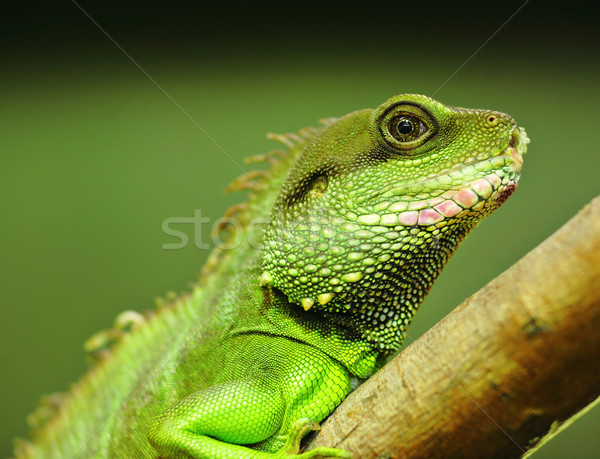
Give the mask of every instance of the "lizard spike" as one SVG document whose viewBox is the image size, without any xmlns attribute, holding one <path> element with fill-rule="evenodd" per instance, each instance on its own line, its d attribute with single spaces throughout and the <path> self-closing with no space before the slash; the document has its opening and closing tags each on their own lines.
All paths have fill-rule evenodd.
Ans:
<svg viewBox="0 0 600 459">
<path fill-rule="evenodd" d="M 288 152 L 284 150 L 279 149 L 273 150 L 272 150 L 267 154 L 275 158 L 277 157 L 282 158 L 286 156 L 287 156 Z"/>
<path fill-rule="evenodd" d="M 212 232 L 212 237 L 215 238 L 221 233 L 231 220 L 236 218 L 240 221 L 239 215 L 248 209 L 248 202 L 241 202 L 233 205 L 226 211 L 218 225 L 215 226 Z"/>
<path fill-rule="evenodd" d="M 178 297 L 177 293 L 173 291 L 168 291 L 165 296 L 166 296 L 167 301 L 168 301 L 171 303 L 176 301 Z"/>
<path fill-rule="evenodd" d="M 325 118 L 319 119 L 319 122 L 323 124 L 325 126 L 327 126 L 335 122 L 339 118 L 333 117 L 327 117 L 329 118 Z"/>
<path fill-rule="evenodd" d="M 317 128 L 311 127 L 307 127 L 298 131 L 297 135 L 306 140 L 312 138 L 318 130 Z"/>
<path fill-rule="evenodd" d="M 156 296 L 154 300 L 155 306 L 157 310 L 160 310 L 166 307 L 166 302 L 162 297 L 158 296 Z"/>
<path fill-rule="evenodd" d="M 248 209 L 248 203 L 246 202 L 241 202 L 243 203 L 238 203 L 233 205 L 227 210 L 223 216 L 223 218 L 231 218 L 235 216 L 235 215 Z"/>
<path fill-rule="evenodd" d="M 314 304 L 314 300 L 311 298 L 305 298 L 301 300 L 301 304 L 304 310 L 307 311 L 311 309 Z"/>
<path fill-rule="evenodd" d="M 269 139 L 281 142 L 289 148 L 293 148 L 295 144 L 296 143 L 292 140 L 294 139 L 289 138 L 287 134 L 282 134 L 268 133 L 267 136 Z"/>
<path fill-rule="evenodd" d="M 103 349 L 108 349 L 121 338 L 123 331 L 114 329 L 106 329 L 95 333 L 86 340 L 83 346 L 86 353 L 93 357 L 98 354 L 100 354 Z"/>
<path fill-rule="evenodd" d="M 247 164 L 251 164 L 255 163 L 266 162 L 269 160 L 269 156 L 266 152 L 265 154 L 260 154 L 249 156 L 244 158 L 244 162 Z"/>
<path fill-rule="evenodd" d="M 255 155 L 247 157 L 244 160 L 245 163 L 250 164 L 263 162 L 267 162 L 271 164 L 277 163 L 282 157 L 286 156 L 286 152 L 282 150 L 273 150 L 267 153 Z"/>
<path fill-rule="evenodd" d="M 34 453 L 34 444 L 27 440 L 20 438 L 15 438 L 14 443 L 14 452 L 17 457 L 31 457 Z"/>
<path fill-rule="evenodd" d="M 205 285 L 206 279 L 209 275 L 216 271 L 218 268 L 219 263 L 223 254 L 223 250 L 214 250 L 209 256 L 199 275 L 198 280 L 199 285 Z M 166 300 L 163 300 L 163 304 L 167 305 L 166 304 Z"/>
<path fill-rule="evenodd" d="M 288 133 L 283 135 L 286 137 L 294 143 L 294 145 L 295 145 L 301 142 L 303 139 L 299 134 L 295 133 Z"/>
<path fill-rule="evenodd" d="M 262 287 L 266 286 L 267 285 L 272 284 L 273 280 L 272 276 L 266 271 L 264 271 L 261 275 L 259 279 L 259 286 Z"/>
<path fill-rule="evenodd" d="M 69 395 L 67 392 L 55 392 L 41 397 L 36 408 L 27 418 L 27 424 L 31 429 L 36 430 L 42 428 L 50 422 L 53 418 L 67 402 Z"/>
<path fill-rule="evenodd" d="M 237 191 L 246 190 L 253 190 L 259 188 L 260 186 L 256 179 L 262 178 L 268 175 L 268 172 L 263 170 L 255 170 L 246 173 L 235 179 L 231 183 L 225 190 L 225 192 Z"/>
<path fill-rule="evenodd" d="M 114 327 L 119 330 L 124 331 L 128 331 L 137 329 L 143 325 L 146 321 L 143 315 L 136 311 L 130 310 L 126 310 L 117 315 L 114 323 Z"/>
<path fill-rule="evenodd" d="M 335 297 L 335 294 L 333 293 L 322 293 L 317 296 L 317 301 L 318 299 L 319 304 L 324 305 L 328 303 L 330 301 Z"/>
</svg>

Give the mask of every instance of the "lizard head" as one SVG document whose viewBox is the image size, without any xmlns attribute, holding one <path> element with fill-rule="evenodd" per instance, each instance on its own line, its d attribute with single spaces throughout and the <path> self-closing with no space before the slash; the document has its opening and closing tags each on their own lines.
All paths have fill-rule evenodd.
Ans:
<svg viewBox="0 0 600 459">
<path fill-rule="evenodd" d="M 500 112 L 449 107 L 422 95 L 399 95 L 388 100 L 376 109 L 353 112 L 322 128 L 304 146 L 281 188 L 265 233 L 261 285 L 275 288 L 286 294 L 290 302 L 321 313 L 344 325 L 358 330 L 366 338 L 385 348 L 397 348 L 414 313 L 450 255 L 468 232 L 507 199 L 516 187 L 528 141 L 525 131 L 510 116 Z"/>
</svg>

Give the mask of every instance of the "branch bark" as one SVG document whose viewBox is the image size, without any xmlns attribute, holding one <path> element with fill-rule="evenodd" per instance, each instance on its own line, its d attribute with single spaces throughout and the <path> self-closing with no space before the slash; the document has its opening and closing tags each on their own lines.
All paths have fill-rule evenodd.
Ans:
<svg viewBox="0 0 600 459">
<path fill-rule="evenodd" d="M 539 445 L 566 425 L 570 419 L 600 396 L 600 197 L 597 197 L 555 233 L 513 266 L 468 299 L 348 397 L 325 423 L 308 449 L 318 446 L 335 446 L 349 450 L 361 458 L 390 457 L 396 458 L 519 457 Z"/>
</svg>

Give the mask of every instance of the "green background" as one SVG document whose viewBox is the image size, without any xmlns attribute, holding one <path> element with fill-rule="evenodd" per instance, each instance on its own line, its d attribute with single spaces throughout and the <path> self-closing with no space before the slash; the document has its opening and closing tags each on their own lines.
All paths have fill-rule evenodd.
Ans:
<svg viewBox="0 0 600 459">
<path fill-rule="evenodd" d="M 209 253 L 190 244 L 182 250 L 163 250 L 161 245 L 175 241 L 161 231 L 162 220 L 173 217 L 192 217 L 196 208 L 212 220 L 203 229 L 203 242 L 210 243 L 211 224 L 231 205 L 243 199 L 243 194 L 224 195 L 225 186 L 249 167 L 242 158 L 278 148 L 264 133 L 295 131 L 320 119 L 378 105 L 393 94 L 409 92 L 433 95 L 446 104 L 506 111 L 527 129 L 531 141 L 520 186 L 511 200 L 477 229 L 451 261 L 414 320 L 409 336 L 414 340 L 460 302 L 531 250 L 599 192 L 600 157 L 595 141 L 600 103 L 597 51 L 598 35 L 593 12 L 558 2 L 530 2 L 445 85 L 447 81 L 522 3 L 508 1 L 483 7 L 476 2 L 374 5 L 333 7 L 326 4 L 243 5 L 209 8 L 188 1 L 146 5 L 79 2 L 82 6 L 163 89 L 167 96 L 71 2 L 55 5 L 28 3 L 27 10 L 6 13 L 2 30 L 2 71 L 0 75 L 0 192 L 2 208 L 0 231 L 1 297 L 0 346 L 1 389 L 0 456 L 10 455 L 12 437 L 26 435 L 25 418 L 41 394 L 66 389 L 85 369 L 82 344 L 93 332 L 109 327 L 120 310 L 152 308 L 154 296 L 187 289 Z M 595 457 L 600 453 L 600 411 L 597 407 L 538 452 L 536 458 Z M 178 227 L 192 237 L 190 224 Z"/>
</svg>

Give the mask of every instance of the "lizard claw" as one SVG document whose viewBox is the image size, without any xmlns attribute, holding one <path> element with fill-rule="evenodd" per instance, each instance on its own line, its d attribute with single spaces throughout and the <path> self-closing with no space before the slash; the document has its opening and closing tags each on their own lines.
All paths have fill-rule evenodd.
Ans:
<svg viewBox="0 0 600 459">
<path fill-rule="evenodd" d="M 310 451 L 298 454 L 300 449 L 300 441 L 308 432 L 320 430 L 320 425 L 316 422 L 309 418 L 301 418 L 292 425 L 285 444 L 281 450 L 277 453 L 276 457 L 297 458 L 352 458 L 352 454 L 348 451 L 336 448 L 320 447 Z"/>
</svg>

